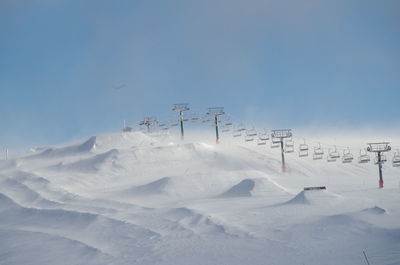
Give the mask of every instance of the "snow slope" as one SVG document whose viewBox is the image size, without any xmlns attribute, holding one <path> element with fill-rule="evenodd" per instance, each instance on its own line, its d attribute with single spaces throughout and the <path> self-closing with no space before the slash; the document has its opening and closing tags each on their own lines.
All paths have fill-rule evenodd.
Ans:
<svg viewBox="0 0 400 265">
<path fill-rule="evenodd" d="M 183 142 L 168 136 L 151 136 L 138 132 L 98 135 L 76 144 L 32 149 L 7 161 L 0 161 L 0 264 L 183 264 L 288 264 L 366 264 L 362 252 L 367 252 L 371 264 L 389 265 L 400 264 L 400 194 L 399 185 L 400 169 L 384 165 L 385 189 L 377 189 L 377 166 L 372 164 L 350 164 L 332 163 L 297 157 L 296 153 L 287 155 L 288 173 L 280 173 L 280 151 L 264 146 L 250 145 L 236 139 L 227 139 L 217 146 L 200 140 Z M 327 191 L 303 191 L 303 187 L 326 185 Z"/>
</svg>

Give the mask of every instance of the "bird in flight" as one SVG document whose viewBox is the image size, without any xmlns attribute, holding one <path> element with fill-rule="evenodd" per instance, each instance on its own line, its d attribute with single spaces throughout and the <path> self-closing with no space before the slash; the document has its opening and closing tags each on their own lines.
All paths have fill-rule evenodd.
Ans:
<svg viewBox="0 0 400 265">
<path fill-rule="evenodd" d="M 127 85 L 124 84 L 120 84 L 122 85 L 113 85 L 113 89 L 118 90 L 119 90 L 125 87 Z"/>
</svg>

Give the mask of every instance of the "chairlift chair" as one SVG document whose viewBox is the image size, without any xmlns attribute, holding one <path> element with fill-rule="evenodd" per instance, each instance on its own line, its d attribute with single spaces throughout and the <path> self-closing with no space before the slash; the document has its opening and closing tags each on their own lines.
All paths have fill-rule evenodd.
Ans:
<svg viewBox="0 0 400 265">
<path fill-rule="evenodd" d="M 241 132 L 242 132 L 246 131 L 246 129 L 243 124 L 240 124 L 236 126 L 236 131 Z"/>
<path fill-rule="evenodd" d="M 319 147 L 314 147 L 314 154 L 323 155 L 324 153 L 324 151 L 320 144 L 320 142 L 318 146 Z"/>
<path fill-rule="evenodd" d="M 257 141 L 257 145 L 266 145 L 267 141 L 259 138 Z"/>
<path fill-rule="evenodd" d="M 264 133 L 259 133 L 259 140 L 264 141 L 266 141 L 270 139 L 268 134 L 267 131 L 262 132 Z"/>
<path fill-rule="evenodd" d="M 314 152 L 313 156 L 313 160 L 320 160 L 324 157 L 323 156 L 322 154 L 318 154 Z"/>
<path fill-rule="evenodd" d="M 190 119 L 191 122 L 196 123 L 198 122 L 200 118 L 196 116 L 192 116 Z"/>
<path fill-rule="evenodd" d="M 222 127 L 222 132 L 229 132 L 232 128 L 233 123 L 231 122 L 225 122 Z"/>
<path fill-rule="evenodd" d="M 299 151 L 299 157 L 308 157 L 309 153 L 308 152 L 308 148 L 307 150 Z"/>
<path fill-rule="evenodd" d="M 397 152 L 395 152 L 392 159 L 392 163 L 393 167 L 400 167 L 400 153 L 398 149 Z"/>
<path fill-rule="evenodd" d="M 309 149 L 307 144 L 303 143 L 299 145 L 299 151 L 308 151 Z"/>
<path fill-rule="evenodd" d="M 340 158 L 340 154 L 337 150 L 336 145 L 333 150 L 334 151 L 328 151 L 330 157 L 334 158 L 335 159 Z"/>
<path fill-rule="evenodd" d="M 242 136 L 242 132 L 239 130 L 234 130 L 233 133 L 233 137 L 238 137 Z"/>
<path fill-rule="evenodd" d="M 353 155 L 351 153 L 349 148 L 348 148 L 344 150 L 343 153 L 342 159 L 342 163 L 351 163 L 353 160 Z"/>
<path fill-rule="evenodd" d="M 381 163 L 383 163 L 387 162 L 387 158 L 385 154 L 381 154 Z M 378 157 L 376 154 L 374 164 L 378 164 Z"/>
<path fill-rule="evenodd" d="M 255 129 L 253 128 L 254 129 L 250 129 L 246 131 L 246 136 L 251 136 L 252 137 L 257 136 L 257 133 Z"/>
<path fill-rule="evenodd" d="M 280 138 L 276 138 L 272 137 L 271 140 L 271 148 L 279 148 L 280 146 L 281 141 Z"/>
<path fill-rule="evenodd" d="M 336 158 L 333 157 L 329 155 L 327 157 L 327 162 L 336 162 Z"/>
<path fill-rule="evenodd" d="M 254 141 L 254 138 L 251 136 L 246 135 L 245 138 L 245 142 L 249 142 Z"/>
<path fill-rule="evenodd" d="M 303 138 L 303 143 L 299 145 L 299 157 L 306 157 L 308 156 L 308 152 L 309 148 L 304 139 Z"/>
<path fill-rule="evenodd" d="M 319 160 L 323 158 L 324 151 L 321 146 L 319 142 L 319 144 L 318 147 L 314 147 L 313 160 Z"/>
<path fill-rule="evenodd" d="M 250 130 L 246 130 L 245 142 L 255 141 L 254 140 L 255 136 L 257 136 L 257 131 L 256 133 L 255 129 L 248 129 Z"/>
<path fill-rule="evenodd" d="M 364 153 L 362 148 L 360 151 L 360 154 L 358 158 L 358 163 L 366 163 L 370 162 L 370 156 L 368 155 L 366 150 L 364 148 Z"/>
<path fill-rule="evenodd" d="M 285 153 L 293 153 L 294 151 L 294 142 L 290 137 L 289 139 L 285 141 Z"/>
</svg>

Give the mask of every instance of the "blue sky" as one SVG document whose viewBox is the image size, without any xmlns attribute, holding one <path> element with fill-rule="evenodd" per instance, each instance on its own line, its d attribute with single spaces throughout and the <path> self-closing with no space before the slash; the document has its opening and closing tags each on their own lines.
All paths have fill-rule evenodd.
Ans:
<svg viewBox="0 0 400 265">
<path fill-rule="evenodd" d="M 399 123 L 400 77 L 400 1 L 339 0 L 331 1 L 312 0 L 308 1 L 228 0 L 179 1 L 131 0 L 114 1 L 96 0 L 89 1 L 53 0 L 1 0 L 0 5 L 0 120 L 0 147 L 20 148 L 58 143 L 120 129 L 123 119 L 134 124 L 144 116 L 169 116 L 172 103 L 189 102 L 194 109 L 203 110 L 210 106 L 222 106 L 237 119 L 265 124 L 269 127 L 343 126 L 348 127 L 395 125 Z M 112 88 L 121 83 L 126 85 L 120 91 Z"/>
</svg>

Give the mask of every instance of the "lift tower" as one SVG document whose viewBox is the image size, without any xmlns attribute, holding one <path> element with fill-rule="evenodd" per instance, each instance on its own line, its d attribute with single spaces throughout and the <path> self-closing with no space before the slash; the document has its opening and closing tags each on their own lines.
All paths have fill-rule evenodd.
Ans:
<svg viewBox="0 0 400 265">
<path fill-rule="evenodd" d="M 384 184 L 382 172 L 382 165 L 384 161 L 382 159 L 382 152 L 386 152 L 391 150 L 391 147 L 389 142 L 382 142 L 378 143 L 368 143 L 367 151 L 376 153 L 377 155 L 377 159 L 376 164 L 378 164 L 379 174 L 379 188 L 383 188 L 384 186 Z"/>
<path fill-rule="evenodd" d="M 186 111 L 190 110 L 187 103 L 182 103 L 184 104 L 174 104 L 172 111 L 179 113 L 179 118 L 181 130 L 181 140 L 185 139 L 184 138 L 184 133 L 183 120 L 184 122 L 183 116 L 183 112 Z"/>
<path fill-rule="evenodd" d="M 214 124 L 216 132 L 216 144 L 220 143 L 219 142 L 219 138 L 218 123 L 218 116 L 223 115 L 225 114 L 224 109 L 223 107 L 211 107 L 213 108 L 208 108 L 208 110 L 207 115 L 212 116 L 214 116 Z"/>
<path fill-rule="evenodd" d="M 150 117 L 146 117 L 138 124 L 141 125 L 141 126 L 144 125 L 147 127 L 147 132 L 150 133 L 152 132 L 154 126 L 156 125 L 157 121 L 157 120 Z"/>
<path fill-rule="evenodd" d="M 281 148 L 282 166 L 282 172 L 286 172 L 287 170 L 285 163 L 285 159 L 284 152 L 285 154 L 284 145 L 284 139 L 292 137 L 292 134 L 291 129 L 282 129 L 278 130 L 272 130 L 271 137 L 276 140 L 277 139 L 280 143 Z"/>
</svg>

